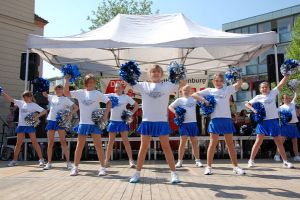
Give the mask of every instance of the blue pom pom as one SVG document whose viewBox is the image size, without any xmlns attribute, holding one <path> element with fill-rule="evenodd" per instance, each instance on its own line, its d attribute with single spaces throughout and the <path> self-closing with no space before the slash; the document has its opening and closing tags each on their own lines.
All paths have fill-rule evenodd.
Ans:
<svg viewBox="0 0 300 200">
<path fill-rule="evenodd" d="M 216 104 L 217 103 L 213 95 L 206 95 L 208 96 L 204 97 L 209 103 L 208 107 L 205 103 L 201 102 L 198 103 L 198 104 L 200 107 L 200 114 L 204 116 L 208 116 L 212 113 L 214 112 Z"/>
<path fill-rule="evenodd" d="M 129 124 L 130 123 L 134 120 L 132 118 L 133 114 L 132 112 L 128 110 L 124 110 L 121 115 L 121 119 L 125 122 Z"/>
<path fill-rule="evenodd" d="M 36 127 L 40 122 L 40 121 L 39 119 L 35 120 L 35 117 L 36 113 L 34 112 L 29 114 L 24 118 L 24 119 L 26 123 L 28 126 L 32 126 Z"/>
<path fill-rule="evenodd" d="M 288 75 L 295 74 L 299 69 L 300 64 L 299 61 L 293 59 L 289 59 L 285 61 L 281 66 L 280 70 L 283 76 L 286 75 Z"/>
<path fill-rule="evenodd" d="M 2 87 L 0 87 L 0 95 L 1 95 L 3 91 Z"/>
<path fill-rule="evenodd" d="M 120 69 L 119 70 L 119 75 L 121 79 L 133 86 L 134 85 L 138 82 L 138 80 L 141 74 L 140 69 L 138 65 L 135 61 L 130 61 L 121 65 Z"/>
<path fill-rule="evenodd" d="M 71 112 L 72 111 L 68 108 L 69 109 L 60 110 L 57 112 L 56 117 L 56 121 L 60 127 L 70 128 L 71 124 L 71 120 L 69 118 L 69 120 L 67 119 Z"/>
<path fill-rule="evenodd" d="M 177 126 L 181 126 L 184 121 L 185 117 L 186 109 L 183 108 L 179 106 L 180 107 L 176 107 L 175 110 L 175 112 L 177 116 L 178 117 L 174 117 L 174 122 Z"/>
<path fill-rule="evenodd" d="M 109 98 L 112 104 L 112 108 L 116 107 L 117 106 L 119 102 L 119 98 L 114 96 L 109 96 Z"/>
<path fill-rule="evenodd" d="M 40 77 L 35 79 L 34 78 L 33 83 L 35 91 L 40 92 L 45 92 L 49 91 L 50 83 L 50 81 L 46 79 Z"/>
<path fill-rule="evenodd" d="M 259 123 L 263 121 L 265 119 L 266 115 L 266 113 L 265 108 L 263 104 L 259 102 L 255 102 L 257 103 L 253 103 L 252 106 L 256 111 L 256 113 L 252 112 L 250 115 L 251 120 L 255 122 L 255 123 Z"/>
<path fill-rule="evenodd" d="M 233 84 L 242 78 L 242 69 L 237 67 L 230 67 L 228 71 L 226 72 L 224 76 L 225 76 L 225 79 L 228 84 Z"/>
<path fill-rule="evenodd" d="M 290 80 L 287 84 L 287 86 L 292 92 L 296 92 L 298 87 L 299 87 L 300 83 L 300 80 L 296 79 L 294 79 Z"/>
<path fill-rule="evenodd" d="M 68 64 L 64 65 L 61 69 L 61 71 L 64 77 L 67 75 L 70 75 L 71 76 L 70 81 L 72 83 L 74 83 L 75 82 L 77 78 L 81 76 L 81 74 L 77 65 L 73 64 Z"/>
<path fill-rule="evenodd" d="M 287 125 L 292 119 L 292 115 L 291 111 L 290 111 L 287 109 L 282 109 L 279 111 L 280 123 L 282 125 Z"/>
<path fill-rule="evenodd" d="M 179 83 L 180 80 L 185 80 L 186 78 L 186 74 L 187 70 L 186 69 L 183 65 L 176 62 L 177 61 L 172 61 L 168 67 L 168 75 L 169 73 L 168 79 L 169 81 L 175 84 Z"/>
</svg>

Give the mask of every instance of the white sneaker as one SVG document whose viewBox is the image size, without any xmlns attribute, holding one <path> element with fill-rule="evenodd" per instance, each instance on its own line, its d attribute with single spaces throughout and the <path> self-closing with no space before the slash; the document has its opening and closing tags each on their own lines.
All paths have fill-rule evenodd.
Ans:
<svg viewBox="0 0 300 200">
<path fill-rule="evenodd" d="M 140 180 L 140 172 L 138 171 L 136 171 L 129 181 L 131 183 L 138 183 Z"/>
<path fill-rule="evenodd" d="M 98 177 L 99 176 L 106 176 L 107 175 L 106 168 L 102 167 L 99 169 Z"/>
<path fill-rule="evenodd" d="M 132 159 L 129 163 L 130 168 L 136 168 L 136 164 Z"/>
<path fill-rule="evenodd" d="M 294 161 L 299 162 L 300 162 L 300 156 L 295 156 L 294 159 Z"/>
<path fill-rule="evenodd" d="M 182 162 L 183 164 L 182 160 L 178 160 L 178 161 L 175 166 L 177 168 L 181 168 L 182 166 Z"/>
<path fill-rule="evenodd" d="M 274 160 L 277 162 L 281 162 L 281 160 L 280 156 L 276 154 L 274 157 Z"/>
<path fill-rule="evenodd" d="M 290 168 L 288 169 L 294 168 L 293 164 L 287 161 L 285 161 L 284 160 L 283 165 L 285 168 Z"/>
<path fill-rule="evenodd" d="M 44 168 L 42 169 L 45 170 L 50 170 L 52 168 L 52 164 L 48 162 Z"/>
<path fill-rule="evenodd" d="M 248 163 L 248 168 L 252 168 L 255 167 L 255 162 L 253 160 L 249 160 Z"/>
<path fill-rule="evenodd" d="M 195 163 L 196 167 L 203 167 L 203 165 L 200 160 L 199 158 L 199 160 L 195 160 Z"/>
<path fill-rule="evenodd" d="M 77 176 L 78 174 L 78 168 L 74 166 L 71 170 L 70 175 L 71 176 Z"/>
<path fill-rule="evenodd" d="M 237 166 L 233 168 L 233 173 L 239 175 L 243 175 L 247 173 L 243 170 L 243 169 L 238 166 Z"/>
<path fill-rule="evenodd" d="M 8 167 L 12 167 L 17 165 L 17 161 L 15 160 L 10 161 L 7 165 Z"/>
<path fill-rule="evenodd" d="M 212 175 L 213 174 L 212 171 L 212 167 L 207 166 L 205 169 L 204 174 L 205 175 Z"/>
<path fill-rule="evenodd" d="M 45 160 L 44 159 L 40 159 L 39 162 L 39 167 L 44 167 L 45 165 Z"/>
<path fill-rule="evenodd" d="M 72 163 L 70 161 L 66 163 L 66 168 L 69 170 L 71 170 L 73 167 Z"/>
<path fill-rule="evenodd" d="M 171 172 L 171 182 L 172 184 L 176 184 L 181 182 L 176 172 Z"/>
</svg>

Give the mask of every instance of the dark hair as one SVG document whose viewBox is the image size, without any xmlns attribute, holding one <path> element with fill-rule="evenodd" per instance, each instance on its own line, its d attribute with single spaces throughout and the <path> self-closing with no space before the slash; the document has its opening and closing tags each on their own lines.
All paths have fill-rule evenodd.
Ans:
<svg viewBox="0 0 300 200">
<path fill-rule="evenodd" d="M 247 113 L 247 110 L 243 109 L 240 111 L 240 115 L 238 116 L 244 116 L 244 112 L 246 116 Z"/>
<path fill-rule="evenodd" d="M 75 86 L 71 85 L 69 87 L 69 91 L 74 91 L 76 89 Z"/>
</svg>

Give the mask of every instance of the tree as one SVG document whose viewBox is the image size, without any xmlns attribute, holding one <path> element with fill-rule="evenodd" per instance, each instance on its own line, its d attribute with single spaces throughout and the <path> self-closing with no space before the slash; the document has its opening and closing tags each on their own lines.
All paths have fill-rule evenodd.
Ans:
<svg viewBox="0 0 300 200">
<path fill-rule="evenodd" d="M 97 9 L 92 11 L 92 16 L 88 16 L 87 19 L 93 24 L 88 29 L 92 30 L 101 26 L 108 22 L 117 15 L 122 14 L 145 15 L 152 14 L 152 8 L 153 2 L 150 0 L 104 0 L 98 5 Z M 155 13 L 159 13 L 159 10 L 156 10 Z"/>
</svg>

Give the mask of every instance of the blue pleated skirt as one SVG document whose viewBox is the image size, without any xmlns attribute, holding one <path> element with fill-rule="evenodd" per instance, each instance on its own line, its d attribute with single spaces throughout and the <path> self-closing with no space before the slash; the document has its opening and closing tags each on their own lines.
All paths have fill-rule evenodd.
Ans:
<svg viewBox="0 0 300 200">
<path fill-rule="evenodd" d="M 142 122 L 139 127 L 137 131 L 142 135 L 144 135 L 156 137 L 167 135 L 169 135 L 172 131 L 170 127 L 168 122 L 156 122 L 142 121 Z"/>
<path fill-rule="evenodd" d="M 126 131 L 129 131 L 130 130 L 129 126 L 126 122 L 120 121 L 110 121 L 107 127 L 107 131 L 113 133 L 118 133 Z"/>
<path fill-rule="evenodd" d="M 289 138 L 300 138 L 300 134 L 298 129 L 296 125 L 297 124 L 288 124 L 286 125 L 282 125 L 281 128 L 281 136 L 283 136 Z"/>
<path fill-rule="evenodd" d="M 191 122 L 189 123 L 183 123 L 179 128 L 180 137 L 181 136 L 187 136 L 191 137 L 198 136 L 199 134 L 199 130 L 196 122 Z"/>
<path fill-rule="evenodd" d="M 270 120 L 265 120 L 260 123 L 257 124 L 256 130 L 256 134 L 263 134 L 267 136 L 276 137 L 280 135 L 281 133 L 281 129 L 279 123 L 279 119 L 268 119 Z"/>
<path fill-rule="evenodd" d="M 46 128 L 47 131 L 52 130 L 56 131 L 57 130 L 65 130 L 65 128 L 63 127 L 58 126 L 58 123 L 56 121 L 48 120 L 48 122 Z"/>
<path fill-rule="evenodd" d="M 208 126 L 208 133 L 219 134 L 223 135 L 224 134 L 232 134 L 236 132 L 236 130 L 232 119 L 230 118 L 212 118 Z"/>
<path fill-rule="evenodd" d="M 27 134 L 31 133 L 35 133 L 36 131 L 35 127 L 31 126 L 17 126 L 16 131 L 16 133 L 27 133 Z"/>
<path fill-rule="evenodd" d="M 77 132 L 78 135 L 82 135 L 97 134 L 102 134 L 102 130 L 97 126 L 99 125 L 87 124 L 80 124 L 74 128 L 74 131 Z"/>
</svg>

